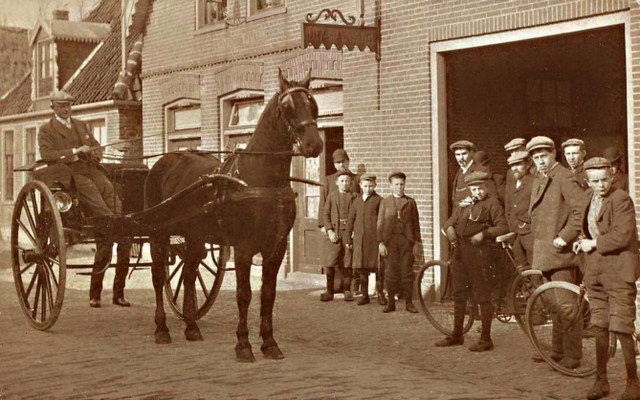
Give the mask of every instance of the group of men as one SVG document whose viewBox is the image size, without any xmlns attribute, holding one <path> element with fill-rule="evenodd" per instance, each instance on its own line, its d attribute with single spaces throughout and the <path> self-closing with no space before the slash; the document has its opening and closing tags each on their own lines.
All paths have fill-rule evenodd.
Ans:
<svg viewBox="0 0 640 400">
<path fill-rule="evenodd" d="M 444 229 L 449 240 L 456 245 L 452 261 L 453 273 L 454 333 L 437 342 L 436 346 L 445 347 L 464 344 L 462 326 L 467 298 L 472 295 L 481 308 L 482 332 L 479 342 L 468 348 L 473 351 L 484 351 L 493 349 L 490 332 L 493 309 L 491 305 L 491 270 L 498 262 L 490 244 L 497 236 L 511 231 L 516 233 L 513 250 L 518 269 L 532 268 L 541 271 L 545 281 L 567 281 L 578 285 L 583 280 L 587 288 L 591 309 L 590 330 L 596 337 L 597 377 L 586 397 L 591 400 L 605 397 L 610 391 L 607 375 L 609 332 L 615 333 L 621 343 L 627 374 L 627 385 L 621 399 L 640 399 L 640 384 L 638 380 L 633 340 L 636 291 L 635 282 L 640 275 L 638 256 L 638 239 L 634 206 L 626 190 L 626 178 L 620 168 L 621 154 L 616 147 L 606 148 L 601 156 L 586 160 L 585 143 L 580 139 L 568 139 L 560 145 L 569 168 L 564 167 L 556 158 L 556 146 L 553 140 L 544 136 L 536 136 L 527 142 L 524 138 L 513 139 L 504 146 L 510 171 L 505 180 L 497 179 L 488 166 L 478 164 L 474 143 L 464 140 L 453 143 L 450 147 L 460 167 L 455 177 L 452 193 L 453 212 Z M 581 364 L 583 327 L 580 323 L 568 329 L 563 324 L 573 307 L 571 299 L 555 298 L 553 302 L 559 312 L 553 323 L 552 358 L 561 365 L 570 368 L 577 368 Z"/>
<path fill-rule="evenodd" d="M 369 172 L 358 176 L 349 170 L 349 155 L 342 149 L 337 149 L 332 155 L 336 172 L 328 176 L 320 200 L 318 226 L 325 237 L 323 266 L 326 275 L 327 289 L 320 297 L 320 301 L 332 301 L 335 293 L 343 292 L 345 301 L 354 301 L 354 294 L 363 293 L 357 304 L 364 305 L 370 302 L 368 290 L 368 277 L 370 273 L 376 273 L 376 290 L 378 303 L 384 306 L 383 313 L 396 311 L 396 295 L 405 300 L 405 308 L 408 312 L 418 313 L 413 301 L 413 270 L 414 258 L 419 250 L 421 241 L 417 206 L 414 199 L 405 195 L 406 174 L 401 171 L 393 171 L 388 177 L 391 194 L 384 199 L 376 193 L 377 177 Z M 386 286 L 388 297 L 383 291 Z"/>
</svg>

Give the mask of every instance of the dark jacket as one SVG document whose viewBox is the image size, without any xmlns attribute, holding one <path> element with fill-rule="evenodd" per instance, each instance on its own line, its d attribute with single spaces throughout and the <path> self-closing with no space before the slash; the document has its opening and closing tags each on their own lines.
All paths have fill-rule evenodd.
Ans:
<svg viewBox="0 0 640 400">
<path fill-rule="evenodd" d="M 505 214 L 510 231 L 523 235 L 531 232 L 531 223 L 529 215 L 529 208 L 531 197 L 531 193 L 533 182 L 535 178 L 530 174 L 526 174 L 521 180 L 521 186 L 516 188 L 516 181 L 511 174 L 511 179 L 507 179 L 507 186 L 505 189 Z"/>
<path fill-rule="evenodd" d="M 627 282 L 635 282 L 640 276 L 640 266 L 638 262 L 638 234 L 636 224 L 636 217 L 633 202 L 627 193 L 622 190 L 613 189 L 603 200 L 596 222 L 599 233 L 596 250 L 586 255 L 586 272 L 592 268 L 603 267 L 616 269 L 620 278 Z M 587 217 L 593 192 L 590 188 L 586 193 L 582 205 L 582 231 L 584 236 L 591 238 L 588 227 Z"/>
<path fill-rule="evenodd" d="M 584 191 L 588 189 L 589 187 L 587 182 L 587 178 L 586 173 L 584 170 L 584 162 L 583 164 L 579 166 L 574 170 L 570 170 L 571 174 L 572 172 L 573 177 L 580 188 Z"/>
<path fill-rule="evenodd" d="M 347 193 L 349 201 L 346 213 L 343 215 L 340 214 L 339 201 L 340 192 L 337 190 L 330 193 L 325 204 L 322 216 L 323 220 L 323 225 L 327 231 L 328 230 L 333 229 L 335 233 L 339 236 L 342 242 L 345 243 L 345 239 L 347 226 L 347 222 L 349 217 L 349 213 L 355 196 L 352 192 Z"/>
<path fill-rule="evenodd" d="M 490 195 L 482 200 L 463 208 L 459 207 L 455 208 L 452 214 L 445 223 L 444 227 L 445 231 L 450 226 L 454 227 L 456 233 L 460 239 L 468 238 L 480 232 L 483 232 L 483 240 L 492 243 L 497 236 L 507 233 L 509 229 L 505 217 L 503 208 L 499 200 Z"/>
<path fill-rule="evenodd" d="M 546 177 L 540 174 L 534 179 L 532 189 L 529 211 L 534 241 L 532 268 L 547 271 L 573 266 L 579 266 L 579 258 L 572 252 L 572 242 L 579 236 L 581 229 L 581 214 L 579 203 L 584 194 L 577 184 L 570 171 L 557 162 L 551 169 Z M 559 236 L 568 244 L 561 249 L 553 247 L 553 240 Z"/>
<path fill-rule="evenodd" d="M 388 243 L 393 233 L 393 227 L 397 218 L 397 211 L 400 211 L 400 215 L 404 228 L 404 236 L 412 243 L 421 242 L 420 234 L 419 219 L 417 205 L 413 198 L 406 196 L 407 201 L 401 210 L 396 210 L 393 194 L 381 200 L 380 209 L 378 214 L 377 227 L 377 241 L 383 243 Z"/>
<path fill-rule="evenodd" d="M 351 207 L 347 226 L 346 239 L 347 244 L 353 243 L 353 262 L 352 266 L 354 269 L 361 268 L 375 269 L 378 265 L 377 221 L 382 197 L 374 192 L 364 201 L 362 195 L 358 195 L 355 199 Z"/>
<path fill-rule="evenodd" d="M 464 174 L 459 167 L 455 175 L 451 192 L 452 208 L 457 208 L 457 204 L 462 200 L 470 196 L 471 195 L 470 191 L 464 182 L 464 177 L 470 173 L 476 171 L 480 171 L 487 172 L 492 178 L 488 183 L 488 190 L 491 195 L 500 199 L 502 199 L 502 195 L 498 192 L 497 185 L 490 168 L 478 164 L 473 162 Z"/>
<path fill-rule="evenodd" d="M 322 219 L 322 215 L 325 205 L 326 200 L 329 194 L 335 191 L 338 191 L 336 180 L 338 172 L 335 173 L 326 177 L 325 185 L 320 189 L 319 210 L 318 227 L 321 228 L 324 224 Z M 359 179 L 358 175 L 351 172 L 352 182 L 351 192 L 358 194 L 360 193 Z"/>
</svg>

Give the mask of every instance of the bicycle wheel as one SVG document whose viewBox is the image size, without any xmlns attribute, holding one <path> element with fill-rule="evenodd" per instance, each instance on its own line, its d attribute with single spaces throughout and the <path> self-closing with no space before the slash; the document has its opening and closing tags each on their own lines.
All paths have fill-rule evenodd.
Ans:
<svg viewBox="0 0 640 400">
<path fill-rule="evenodd" d="M 546 362 L 554 369 L 568 376 L 583 377 L 594 374 L 596 370 L 595 337 L 589 329 L 582 329 L 581 340 L 582 357 L 579 366 L 575 368 L 569 368 L 560 364 L 556 357 L 562 350 L 560 345 L 557 353 L 553 353 L 553 332 L 554 320 L 557 325 L 557 334 L 586 326 L 590 317 L 588 300 L 585 294 L 581 299 L 580 288 L 568 282 L 555 281 L 546 283 L 537 288 L 531 296 L 528 302 L 525 316 L 526 328 L 535 349 Z M 562 299 L 565 305 L 559 307 L 557 299 Z"/>
<path fill-rule="evenodd" d="M 509 288 L 508 300 L 510 309 L 518 325 L 524 333 L 528 335 L 525 316 L 526 314 L 527 303 L 533 292 L 536 286 L 532 280 L 538 275 L 524 277 L 519 273 L 516 275 Z M 537 316 L 534 318 L 543 320 L 547 317 L 544 316 L 544 309 L 536 309 Z M 541 276 L 539 279 L 542 280 Z M 533 322 L 537 323 L 538 321 Z"/>
<path fill-rule="evenodd" d="M 440 261 L 431 261 L 424 264 L 420 269 L 416 277 L 414 284 L 414 291 L 418 294 L 419 306 L 423 313 L 434 327 L 439 331 L 446 335 L 453 335 L 454 302 L 451 298 L 451 272 L 447 263 Z M 463 327 L 463 334 L 470 330 L 474 320 L 474 308 L 470 300 L 469 301 Z"/>
</svg>

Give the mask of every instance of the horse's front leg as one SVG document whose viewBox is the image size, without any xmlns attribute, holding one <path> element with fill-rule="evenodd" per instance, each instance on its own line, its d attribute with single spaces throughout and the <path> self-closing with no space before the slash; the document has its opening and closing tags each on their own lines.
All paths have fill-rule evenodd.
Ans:
<svg viewBox="0 0 640 400">
<path fill-rule="evenodd" d="M 203 243 L 185 238 L 186 248 L 185 263 L 183 269 L 183 283 L 184 287 L 183 314 L 186 325 L 185 330 L 185 336 L 188 341 L 202 341 L 203 337 L 196 322 L 196 316 L 198 307 L 195 290 L 195 281 L 199 265 L 201 261 L 206 255 L 206 251 Z"/>
<path fill-rule="evenodd" d="M 261 304 L 261 309 L 260 313 L 261 317 L 260 334 L 263 340 L 263 344 L 261 345 L 261 349 L 265 358 L 274 360 L 283 359 L 284 356 L 273 336 L 273 311 L 276 295 L 277 274 L 286 250 L 286 239 L 276 245 L 275 251 L 267 250 L 262 254 L 272 254 L 269 258 L 263 260 L 262 273 Z"/>
<path fill-rule="evenodd" d="M 250 281 L 250 274 L 252 254 L 247 251 L 242 251 L 235 247 L 235 264 L 236 282 L 237 286 L 236 291 L 236 297 L 239 314 L 238 324 L 236 333 L 238 341 L 235 348 L 236 356 L 236 360 L 242 362 L 255 362 L 255 360 L 248 337 L 248 326 L 247 322 L 248 316 L 248 310 L 251 300 L 252 295 Z"/>
<path fill-rule="evenodd" d="M 154 288 L 156 300 L 155 320 L 156 328 L 154 335 L 156 344 L 166 344 L 171 343 L 171 339 L 168 328 L 166 324 L 166 317 L 163 300 L 163 293 L 165 282 L 165 264 L 167 261 L 168 238 L 152 239 L 150 242 L 152 261 L 152 280 Z"/>
</svg>

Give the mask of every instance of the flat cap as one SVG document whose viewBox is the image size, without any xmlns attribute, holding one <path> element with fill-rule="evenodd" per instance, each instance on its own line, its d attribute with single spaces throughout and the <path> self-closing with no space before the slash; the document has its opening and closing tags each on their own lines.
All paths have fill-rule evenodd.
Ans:
<svg viewBox="0 0 640 400">
<path fill-rule="evenodd" d="M 360 181 L 371 181 L 375 182 L 377 178 L 376 175 L 375 175 L 371 173 L 363 173 L 360 177 Z"/>
<path fill-rule="evenodd" d="M 526 145 L 526 140 L 523 138 L 515 138 L 510 141 L 504 145 L 504 147 L 505 151 L 510 152 L 515 150 L 521 147 L 525 147 Z"/>
<path fill-rule="evenodd" d="M 450 145 L 450 150 L 454 151 L 457 149 L 464 149 L 473 150 L 475 149 L 475 145 L 471 142 L 466 140 L 461 140 L 455 142 Z"/>
<path fill-rule="evenodd" d="M 404 172 L 397 170 L 391 172 L 388 177 L 388 179 L 390 182 L 392 178 L 399 178 L 405 180 L 406 180 L 406 175 Z"/>
<path fill-rule="evenodd" d="M 353 173 L 347 170 L 341 170 L 343 171 L 339 171 L 336 175 L 336 179 L 344 175 L 346 175 L 350 177 L 351 178 L 353 177 Z"/>
<path fill-rule="evenodd" d="M 73 103 L 76 99 L 65 91 L 55 91 L 50 94 L 50 99 L 51 103 L 58 102 L 63 103 Z"/>
<path fill-rule="evenodd" d="M 622 157 L 622 153 L 620 152 L 619 148 L 614 146 L 610 146 L 610 147 L 605 148 L 603 152 L 603 157 L 607 159 L 608 161 L 612 163 L 617 161 L 618 160 Z"/>
<path fill-rule="evenodd" d="M 555 148 L 555 144 L 551 138 L 544 136 L 536 136 L 531 139 L 527 144 L 526 149 L 529 153 L 534 150 L 544 148 L 552 150 Z"/>
<path fill-rule="evenodd" d="M 344 149 L 337 149 L 332 153 L 333 162 L 341 162 L 345 160 L 349 160 L 349 157 L 347 153 Z"/>
<path fill-rule="evenodd" d="M 610 168 L 611 164 L 606 158 L 602 157 L 594 157 L 584 162 L 584 168 L 585 170 L 590 169 L 595 169 Z"/>
<path fill-rule="evenodd" d="M 464 180 L 467 185 L 482 183 L 490 179 L 490 174 L 484 171 L 473 171 L 466 175 L 465 174 Z"/>
<path fill-rule="evenodd" d="M 583 149 L 584 147 L 584 141 L 580 139 L 574 138 L 572 138 L 567 140 L 561 144 L 561 148 L 563 149 L 568 146 L 581 146 Z"/>
<path fill-rule="evenodd" d="M 510 166 L 526 160 L 529 158 L 529 154 L 527 151 L 521 150 L 520 151 L 516 151 L 512 153 L 509 157 L 506 163 Z"/>
</svg>

